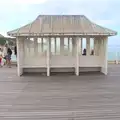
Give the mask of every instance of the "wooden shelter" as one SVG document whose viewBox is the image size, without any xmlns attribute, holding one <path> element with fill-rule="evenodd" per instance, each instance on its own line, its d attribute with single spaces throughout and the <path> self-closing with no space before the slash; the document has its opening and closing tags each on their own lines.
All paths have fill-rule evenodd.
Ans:
<svg viewBox="0 0 120 120">
<path fill-rule="evenodd" d="M 49 77 L 51 72 L 67 72 L 76 72 L 74 73 L 78 76 L 80 72 L 85 71 L 100 71 L 105 74 L 107 74 L 107 50 L 108 38 L 109 36 L 113 36 L 117 34 L 118 33 L 114 31 L 100 26 L 96 24 L 91 21 L 86 17 L 83 15 L 39 15 L 34 21 L 18 29 L 8 32 L 8 35 L 11 36 L 16 37 L 17 41 L 17 51 L 18 55 L 17 58 L 18 70 L 18 74 L 19 76 L 23 74 L 25 72 L 46 72 Z M 91 47 L 91 43 L 92 39 L 94 44 L 92 48 Z M 83 43 L 84 39 L 86 42 L 85 46 Z M 85 48 L 84 53 L 85 51 L 87 52 L 83 54 L 83 49 Z"/>
</svg>

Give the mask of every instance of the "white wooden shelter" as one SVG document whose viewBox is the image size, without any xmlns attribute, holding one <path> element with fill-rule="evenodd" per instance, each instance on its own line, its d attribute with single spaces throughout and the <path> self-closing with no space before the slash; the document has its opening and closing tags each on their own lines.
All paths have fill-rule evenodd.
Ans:
<svg viewBox="0 0 120 120">
<path fill-rule="evenodd" d="M 109 36 L 113 36 L 117 34 L 117 32 L 111 30 L 100 26 L 92 22 L 86 17 L 83 15 L 39 15 L 33 22 L 22 27 L 18 29 L 8 32 L 8 36 L 16 37 L 17 41 L 17 49 L 18 55 L 17 59 L 18 69 L 18 74 L 19 76 L 23 74 L 25 72 L 39 72 L 42 70 L 47 73 L 47 77 L 48 75 L 49 77 L 51 72 L 60 72 L 61 68 L 63 68 L 64 72 L 71 71 L 76 72 L 74 73 L 78 76 L 80 72 L 85 71 L 100 71 L 106 75 L 107 73 L 107 50 L 108 38 Z M 82 55 L 82 52 L 85 47 L 86 51 L 86 55 Z M 91 55 L 91 50 L 94 49 L 94 53 L 95 54 Z M 93 41 L 94 45 L 91 45 L 91 41 Z M 83 44 L 83 41 L 86 41 L 86 44 Z"/>
</svg>

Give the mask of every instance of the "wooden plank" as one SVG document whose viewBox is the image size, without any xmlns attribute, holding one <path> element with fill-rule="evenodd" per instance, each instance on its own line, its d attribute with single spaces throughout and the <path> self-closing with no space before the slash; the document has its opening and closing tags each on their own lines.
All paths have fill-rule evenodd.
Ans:
<svg viewBox="0 0 120 120">
<path fill-rule="evenodd" d="M 98 119 L 107 120 L 120 120 L 120 92 L 119 94 L 120 88 L 120 65 L 109 65 L 108 69 L 109 73 L 107 76 L 96 74 L 82 75 L 78 77 L 74 76 L 60 76 L 42 77 L 34 75 L 24 76 L 20 78 L 16 76 L 16 67 L 11 68 L 13 69 L 5 68 L 0 69 L 0 119 L 3 120 L 40 120 L 66 120 L 70 119 L 83 120 L 100 120 Z"/>
</svg>

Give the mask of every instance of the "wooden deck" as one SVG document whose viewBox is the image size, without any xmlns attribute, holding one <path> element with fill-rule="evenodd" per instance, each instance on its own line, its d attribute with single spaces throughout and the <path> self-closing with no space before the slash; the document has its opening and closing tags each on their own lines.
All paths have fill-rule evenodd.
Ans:
<svg viewBox="0 0 120 120">
<path fill-rule="evenodd" d="M 28 76 L 24 76 L 20 78 L 16 76 L 16 69 L 15 67 L 11 69 L 5 68 L 0 68 L 0 120 L 120 120 L 120 65 L 109 65 L 109 72 L 108 76 L 100 75 L 96 74 L 92 75 L 82 75 L 78 77 L 74 76 L 55 76 L 49 77 L 41 76 L 43 77 L 30 75 Z"/>
</svg>

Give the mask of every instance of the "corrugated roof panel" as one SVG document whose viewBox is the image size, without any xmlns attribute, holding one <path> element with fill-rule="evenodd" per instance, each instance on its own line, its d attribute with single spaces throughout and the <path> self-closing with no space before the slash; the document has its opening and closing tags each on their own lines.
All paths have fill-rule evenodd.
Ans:
<svg viewBox="0 0 120 120">
<path fill-rule="evenodd" d="M 57 34 L 61 33 L 66 34 L 83 34 L 81 33 L 86 34 L 114 34 L 112 35 L 116 34 L 116 32 L 103 27 L 93 23 L 94 22 L 92 22 L 87 18 L 83 15 L 39 15 L 36 20 L 31 23 L 33 24 L 29 24 L 13 31 L 7 32 L 10 34 L 15 34 L 20 33 L 18 34 L 34 33 L 38 34 L 40 33 L 53 34 Z"/>
<path fill-rule="evenodd" d="M 29 33 L 29 32 L 31 28 L 32 23 L 30 24 L 29 24 L 23 27 L 18 29 L 17 33 Z"/>
</svg>

